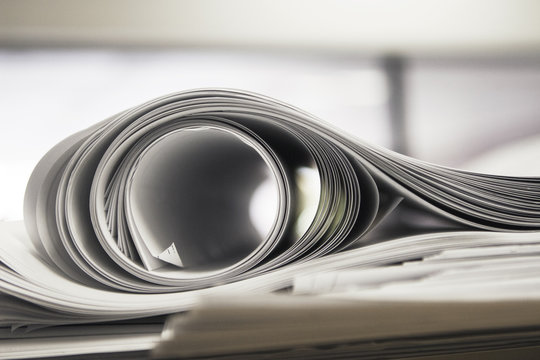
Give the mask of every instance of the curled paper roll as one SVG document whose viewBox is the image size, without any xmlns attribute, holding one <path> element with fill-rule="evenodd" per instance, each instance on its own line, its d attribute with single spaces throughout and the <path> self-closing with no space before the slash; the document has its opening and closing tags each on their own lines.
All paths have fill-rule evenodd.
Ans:
<svg viewBox="0 0 540 360">
<path fill-rule="evenodd" d="M 259 95 L 236 90 L 206 89 L 178 93 L 156 99 L 116 115 L 59 143 L 38 164 L 29 182 L 25 199 L 25 221 L 28 232 L 37 248 L 48 261 L 73 278 L 87 284 L 137 292 L 167 292 L 197 289 L 242 279 L 267 272 L 287 264 L 317 258 L 362 242 L 401 202 L 464 226 L 492 230 L 528 231 L 540 229 L 540 180 L 536 178 L 518 178 L 479 174 L 432 165 L 360 141 L 287 104 Z"/>
</svg>

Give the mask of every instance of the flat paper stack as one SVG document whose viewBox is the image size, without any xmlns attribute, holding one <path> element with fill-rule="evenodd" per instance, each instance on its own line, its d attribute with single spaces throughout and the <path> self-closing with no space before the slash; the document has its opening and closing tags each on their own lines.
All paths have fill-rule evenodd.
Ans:
<svg viewBox="0 0 540 360">
<path fill-rule="evenodd" d="M 364 143 L 296 108 L 260 95 L 234 90 L 208 89 L 171 94 L 128 110 L 69 137 L 49 151 L 37 165 L 27 186 L 24 223 L 1 223 L 0 270 L 0 358 L 116 353 L 132 357 L 154 347 L 153 356 L 260 358 L 267 356 L 357 358 L 379 356 L 414 356 L 499 349 L 524 349 L 538 345 L 540 326 L 540 178 L 507 177 L 473 173 L 429 164 Z M 170 318 L 161 336 L 164 315 L 183 312 Z"/>
</svg>

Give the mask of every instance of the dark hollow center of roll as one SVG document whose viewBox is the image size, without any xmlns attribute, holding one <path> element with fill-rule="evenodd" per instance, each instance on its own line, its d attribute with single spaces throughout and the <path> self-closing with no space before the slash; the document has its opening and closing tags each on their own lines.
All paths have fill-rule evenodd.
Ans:
<svg viewBox="0 0 540 360">
<path fill-rule="evenodd" d="M 279 189 L 274 175 L 261 153 L 245 139 L 228 130 L 211 127 L 198 127 L 174 132 L 158 140 L 145 151 L 139 161 L 131 183 L 131 210 L 136 230 L 148 247 L 170 252 L 172 243 L 181 261 L 180 267 L 191 270 L 214 270 L 234 264 L 254 251 L 271 233 L 277 216 L 279 197 Z"/>
</svg>

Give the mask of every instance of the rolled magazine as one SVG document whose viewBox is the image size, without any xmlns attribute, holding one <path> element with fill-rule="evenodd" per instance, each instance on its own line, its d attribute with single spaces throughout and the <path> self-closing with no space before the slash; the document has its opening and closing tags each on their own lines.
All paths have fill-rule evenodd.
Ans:
<svg viewBox="0 0 540 360">
<path fill-rule="evenodd" d="M 297 261 L 305 261 L 339 251 L 359 242 L 404 198 L 421 208 L 469 227 L 494 230 L 534 230 L 540 228 L 540 180 L 535 178 L 516 178 L 476 174 L 432 165 L 363 143 L 331 127 L 303 111 L 264 96 L 234 90 L 196 90 L 165 96 L 124 112 L 66 139 L 50 151 L 37 166 L 29 182 L 25 200 L 25 223 L 32 241 L 48 261 L 75 279 L 133 292 L 166 292 L 198 289 L 252 277 Z"/>
<path fill-rule="evenodd" d="M 255 93 L 224 89 L 203 89 L 170 94 L 127 110 L 67 138 L 48 152 L 39 162 L 29 180 L 24 202 L 24 228 L 18 224 L 1 224 L 3 243 L 0 249 L 0 326 L 32 329 L 43 325 L 76 324 L 154 317 L 193 309 L 205 299 L 226 297 L 230 294 L 262 294 L 289 289 L 309 289 L 308 294 L 332 291 L 347 275 L 336 275 L 315 290 L 311 288 L 321 281 L 320 273 L 393 265 L 431 257 L 446 251 L 466 251 L 447 263 L 454 270 L 478 248 L 524 246 L 529 257 L 535 254 L 540 226 L 540 178 L 487 175 L 454 169 L 423 162 L 362 141 L 291 105 Z M 389 275 L 372 280 L 377 285 L 418 278 L 418 272 L 390 271 Z M 444 295 L 444 302 L 454 298 L 478 301 L 476 293 L 455 291 Z M 366 293 L 370 301 L 392 298 L 399 301 L 400 294 Z M 137 327 L 118 323 L 119 335 Z M 91 345 L 82 344 L 73 354 L 91 350 Z M 157 338 L 150 333 L 145 344 L 150 348 Z M 516 290 L 510 298 L 517 299 L 524 293 Z M 33 354 L 18 348 L 17 356 Z M 433 273 L 422 268 L 425 277 Z M 405 299 L 417 299 L 408 292 Z"/>
</svg>

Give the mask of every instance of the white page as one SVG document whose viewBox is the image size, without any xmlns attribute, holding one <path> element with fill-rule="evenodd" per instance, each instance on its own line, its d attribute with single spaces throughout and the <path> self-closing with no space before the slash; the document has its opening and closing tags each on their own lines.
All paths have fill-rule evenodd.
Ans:
<svg viewBox="0 0 540 360">
<path fill-rule="evenodd" d="M 173 356 L 208 356 L 220 354 L 263 351 L 295 347 L 303 347 L 366 340 L 385 339 L 451 333 L 489 329 L 500 329 L 539 324 L 540 300 L 475 301 L 450 302 L 445 300 L 424 302 L 420 301 L 383 300 L 366 301 L 312 297 L 283 296 L 236 297 L 217 299 L 203 303 L 193 313 L 172 318 L 165 329 L 162 342 L 156 350 L 157 354 Z"/>
</svg>

